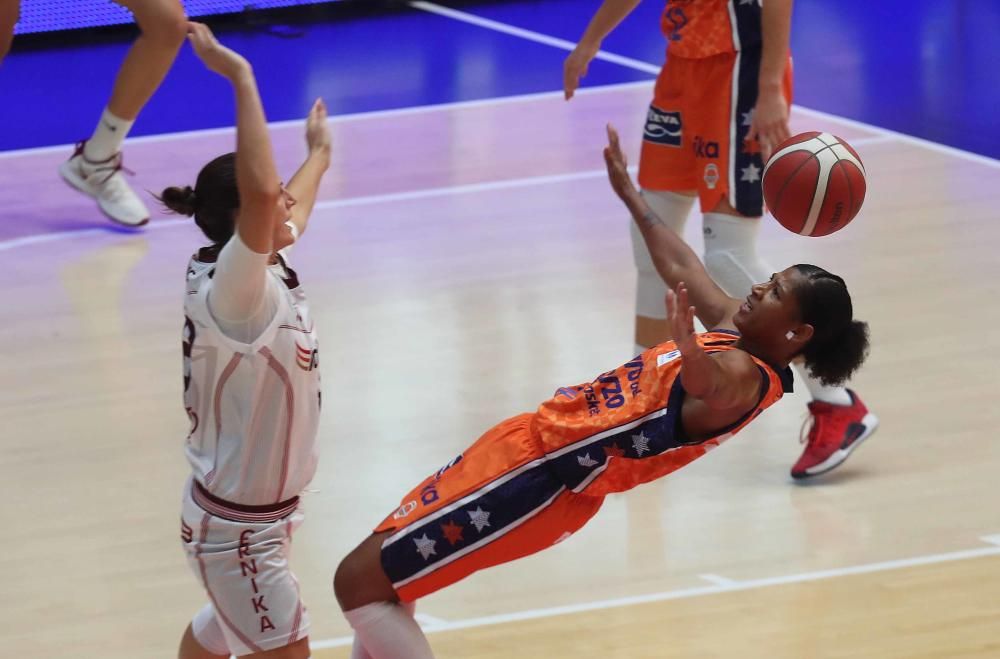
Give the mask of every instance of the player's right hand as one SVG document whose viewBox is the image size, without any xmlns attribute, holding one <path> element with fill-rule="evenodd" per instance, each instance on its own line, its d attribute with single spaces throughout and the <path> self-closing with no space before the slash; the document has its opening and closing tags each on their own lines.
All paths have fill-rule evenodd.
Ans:
<svg viewBox="0 0 1000 659">
<path fill-rule="evenodd" d="M 607 169 L 609 182 L 618 197 L 624 201 L 631 195 L 635 193 L 636 189 L 627 168 L 627 159 L 621 149 L 618 133 L 610 123 L 606 127 L 609 145 L 604 148 L 603 153 Z"/>
<path fill-rule="evenodd" d="M 210 29 L 205 24 L 194 22 L 188 22 L 188 38 L 196 54 L 203 62 L 207 68 L 231 80 L 240 74 L 250 70 L 250 66 L 247 60 L 241 55 L 219 43 Z"/>
<path fill-rule="evenodd" d="M 587 75 L 589 64 L 599 50 L 599 45 L 594 46 L 580 42 L 564 62 L 564 96 L 566 100 L 571 99 L 579 86 L 581 78 Z"/>
<path fill-rule="evenodd" d="M 694 325 L 695 308 L 689 304 L 688 292 L 684 282 L 679 282 L 674 290 L 668 289 L 666 297 L 667 321 L 672 338 L 683 355 L 689 355 L 691 351 L 701 349 L 696 340 Z"/>
</svg>

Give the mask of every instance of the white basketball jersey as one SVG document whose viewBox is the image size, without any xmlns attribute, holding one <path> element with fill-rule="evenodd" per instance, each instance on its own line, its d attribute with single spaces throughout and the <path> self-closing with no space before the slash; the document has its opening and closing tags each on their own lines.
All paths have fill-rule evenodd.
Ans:
<svg viewBox="0 0 1000 659">
<path fill-rule="evenodd" d="M 268 275 L 280 283 L 280 300 L 272 323 L 249 345 L 226 337 L 210 314 L 207 302 L 215 267 L 216 252 L 207 247 L 193 257 L 188 267 L 183 338 L 184 370 L 184 401 L 192 426 L 185 450 L 196 480 L 215 496 L 242 505 L 269 505 L 297 496 L 314 476 L 317 459 L 316 439 L 320 406 L 320 385 L 317 338 L 305 297 L 294 272 L 280 264 L 268 267 Z"/>
</svg>

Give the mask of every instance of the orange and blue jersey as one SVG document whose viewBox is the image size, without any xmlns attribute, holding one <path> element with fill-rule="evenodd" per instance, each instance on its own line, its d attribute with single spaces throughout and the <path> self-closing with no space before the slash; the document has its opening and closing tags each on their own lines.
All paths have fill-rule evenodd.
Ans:
<svg viewBox="0 0 1000 659">
<path fill-rule="evenodd" d="M 661 18 L 661 29 L 667 40 L 667 54 L 679 57 L 695 59 L 756 48 L 761 45 L 761 0 L 668 0 Z"/>
<path fill-rule="evenodd" d="M 534 553 L 563 540 L 583 526 L 599 510 L 605 495 L 626 490 L 675 471 L 724 441 L 790 390 L 792 376 L 787 368 L 778 370 L 755 358 L 761 382 L 759 403 L 742 418 L 708 439 L 687 437 L 680 420 L 685 393 L 680 377 L 683 360 L 674 342 L 666 342 L 639 355 L 623 365 L 584 384 L 561 388 L 535 412 L 507 419 L 485 433 L 470 448 L 416 486 L 374 531 L 389 532 L 382 545 L 382 566 L 402 601 L 411 601 L 453 583 L 478 570 Z M 711 331 L 696 338 L 708 353 L 736 350 L 737 334 Z"/>
<path fill-rule="evenodd" d="M 638 485 L 664 476 L 697 458 L 735 434 L 758 414 L 781 398 L 788 383 L 786 374 L 753 357 L 761 377 L 760 397 L 756 406 L 739 420 L 707 440 L 687 437 L 681 423 L 681 409 L 685 394 L 680 377 L 683 360 L 672 340 L 644 352 L 620 367 L 602 374 L 589 383 L 559 389 L 553 397 L 538 408 L 531 428 L 541 442 L 549 465 L 572 492 L 603 496 L 609 493 L 626 491 Z M 735 350 L 736 336 L 727 332 L 712 332 L 699 335 L 697 341 L 708 353 Z"/>
</svg>

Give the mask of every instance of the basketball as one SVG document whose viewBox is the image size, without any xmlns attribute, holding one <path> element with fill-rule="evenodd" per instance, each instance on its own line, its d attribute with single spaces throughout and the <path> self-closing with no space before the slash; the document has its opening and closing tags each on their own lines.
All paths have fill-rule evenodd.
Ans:
<svg viewBox="0 0 1000 659">
<path fill-rule="evenodd" d="M 793 136 L 779 145 L 765 165 L 762 182 L 764 199 L 769 211 L 784 228 L 801 235 L 818 237 L 831 234 L 843 228 L 856 216 L 862 205 L 866 192 L 866 177 L 864 167 L 856 151 L 844 140 L 831 134 L 813 131 Z"/>
</svg>

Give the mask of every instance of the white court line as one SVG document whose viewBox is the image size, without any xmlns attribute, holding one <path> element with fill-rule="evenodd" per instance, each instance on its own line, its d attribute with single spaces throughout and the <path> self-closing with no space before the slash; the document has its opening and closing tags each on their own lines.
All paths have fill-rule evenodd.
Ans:
<svg viewBox="0 0 1000 659">
<path fill-rule="evenodd" d="M 803 583 L 847 576 L 896 570 L 927 565 L 959 561 L 1000 555 L 1000 545 L 981 548 L 937 554 L 810 572 L 683 589 L 561 606 L 515 612 L 454 621 L 424 629 L 429 633 L 464 629 L 558 616 L 642 604 L 763 588 L 774 586 Z M 353 637 L 340 637 L 309 643 L 312 650 L 349 645 Z"/>
<path fill-rule="evenodd" d="M 414 614 L 414 619 L 420 624 L 422 628 L 431 628 L 444 625 L 449 624 L 445 619 L 418 612 Z"/>
<path fill-rule="evenodd" d="M 590 179 L 606 177 L 606 170 L 600 169 L 563 174 L 538 176 L 416 190 L 321 201 L 314 204 L 314 210 L 320 210 L 406 201 L 443 196 L 466 194 Z M 131 234 L 121 231 L 114 232 L 110 229 L 91 228 L 33 235 L 0 241 L 0 252 L 11 250 L 16 248 L 68 239 L 99 235 L 142 235 L 143 230 L 156 230 L 192 225 L 192 219 L 168 219 L 152 222 Z M 860 146 L 894 140 L 892 136 L 872 136 L 851 140 L 852 145 Z M 638 168 L 631 166 L 628 170 L 634 175 Z"/>
<path fill-rule="evenodd" d="M 422 1 L 409 2 L 412 7 L 447 17 L 452 19 L 565 50 L 572 50 L 577 44 L 540 33 L 523 29 L 507 24 L 479 17 L 469 13 L 459 11 Z M 994 167 L 1000 167 L 1000 160 L 945 145 L 877 126 L 800 106 L 793 105 L 794 109 L 808 115 L 837 121 L 849 126 L 875 132 L 926 148 Z M 602 50 L 596 58 L 605 60 L 635 70 L 658 75 L 661 67 L 650 63 L 610 53 Z M 575 93 L 580 93 L 585 87 Z"/>
<path fill-rule="evenodd" d="M 544 92 L 424 105 L 381 110 L 368 111 L 330 116 L 329 121 L 333 124 L 444 111 L 460 110 L 520 103 L 563 97 L 562 90 Z M 191 137 L 208 137 L 216 135 L 235 134 L 235 126 L 222 127 L 131 137 L 126 140 L 126 145 L 170 141 Z M 652 89 L 653 79 L 643 81 L 636 81 L 596 86 L 578 90 L 576 94 L 593 95 L 645 86 Z M 0 151 L 0 159 L 12 158 L 71 150 L 75 145 L 67 144 L 4 151 Z M 299 119 L 268 122 L 269 129 L 304 128 L 305 118 Z"/>
<path fill-rule="evenodd" d="M 819 118 L 835 121 L 851 127 L 873 131 L 885 136 L 890 137 L 910 144 L 995 168 L 1000 168 L 1000 159 L 996 159 L 921 138 L 847 118 L 816 110 L 797 105 L 793 107 L 801 113 Z"/>
<path fill-rule="evenodd" d="M 575 48 L 577 43 L 571 41 L 520 28 L 507 24 L 420 0 L 407 3 L 412 7 L 466 23 L 474 25 L 534 42 L 572 52 Z M 660 72 L 661 66 L 607 52 L 600 49 L 593 59 L 603 60 L 657 76 Z"/>
<path fill-rule="evenodd" d="M 698 575 L 700 579 L 701 579 L 718 586 L 731 586 L 739 582 L 719 575 L 706 573 Z"/>
</svg>

